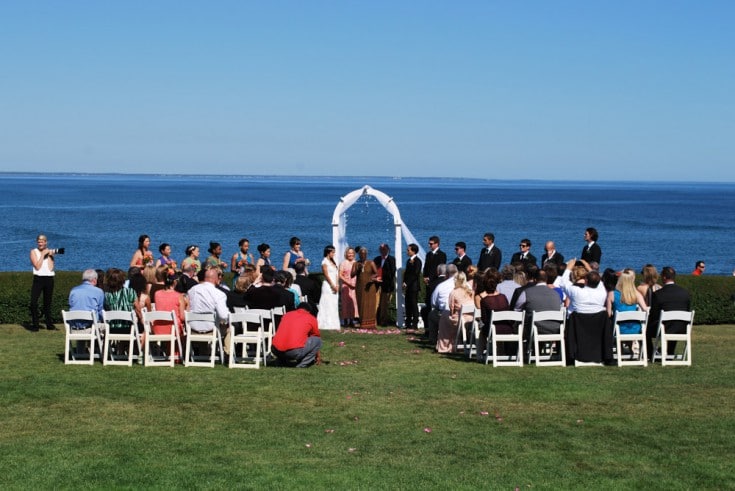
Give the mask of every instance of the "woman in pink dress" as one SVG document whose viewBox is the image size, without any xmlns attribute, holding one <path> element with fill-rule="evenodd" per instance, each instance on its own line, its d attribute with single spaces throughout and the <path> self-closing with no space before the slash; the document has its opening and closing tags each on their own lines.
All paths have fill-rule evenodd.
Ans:
<svg viewBox="0 0 735 491">
<path fill-rule="evenodd" d="M 180 274 L 171 269 L 165 275 L 164 282 L 165 286 L 163 290 L 156 291 L 153 299 L 156 307 L 156 311 L 174 311 L 175 313 L 179 330 L 179 336 L 183 338 L 184 331 L 183 326 L 184 313 L 188 308 L 186 296 L 176 291 L 175 288 Z M 154 334 L 165 334 L 169 332 L 171 323 L 164 321 L 154 321 L 152 328 Z"/>
<path fill-rule="evenodd" d="M 474 306 L 474 292 L 467 282 L 465 273 L 459 271 L 455 278 L 455 287 L 450 294 L 448 300 L 448 311 L 443 312 L 440 318 L 437 342 L 436 347 L 436 351 L 440 353 L 453 353 L 456 348 L 455 342 L 458 329 L 458 321 L 463 305 L 468 304 Z M 465 314 L 463 322 L 472 322 L 473 314 Z"/>
<path fill-rule="evenodd" d="M 355 260 L 355 250 L 349 247 L 344 254 L 345 260 L 340 263 L 339 269 L 340 291 L 340 311 L 341 325 L 344 327 L 354 327 L 356 319 L 359 317 L 355 287 L 356 287 L 356 277 L 352 277 L 352 271 Z"/>
</svg>

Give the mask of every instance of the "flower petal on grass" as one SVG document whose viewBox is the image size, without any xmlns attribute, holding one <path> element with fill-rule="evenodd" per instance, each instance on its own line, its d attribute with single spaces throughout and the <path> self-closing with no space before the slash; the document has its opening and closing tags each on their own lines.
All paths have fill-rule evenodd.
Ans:
<svg viewBox="0 0 735 491">
<path fill-rule="evenodd" d="M 311 448 L 312 446 L 312 444 L 310 443 L 308 443 L 306 444 L 305 445 L 306 448 Z"/>
<path fill-rule="evenodd" d="M 351 447 L 347 449 L 348 453 L 353 453 L 358 449 L 356 448 Z"/>
<path fill-rule="evenodd" d="M 482 416 L 488 416 L 489 414 L 489 412 L 487 411 L 481 411 L 478 413 Z"/>
<path fill-rule="evenodd" d="M 346 346 L 345 345 L 345 342 L 343 341 L 341 341 L 337 343 L 337 346 L 342 347 Z"/>
<path fill-rule="evenodd" d="M 423 430 L 425 433 L 430 433 L 432 432 L 432 428 L 428 427 L 423 428 Z"/>
<path fill-rule="evenodd" d="M 323 432 L 328 433 L 333 433 L 336 431 L 333 429 L 325 429 L 325 431 Z"/>
</svg>

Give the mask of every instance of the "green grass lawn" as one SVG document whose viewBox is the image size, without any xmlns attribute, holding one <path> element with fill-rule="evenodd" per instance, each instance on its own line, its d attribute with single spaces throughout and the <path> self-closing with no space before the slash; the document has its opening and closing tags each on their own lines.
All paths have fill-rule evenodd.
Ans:
<svg viewBox="0 0 735 491">
<path fill-rule="evenodd" d="M 323 359 L 329 363 L 306 370 L 270 367 L 257 370 L 233 370 L 226 368 L 172 368 L 64 366 L 62 331 L 30 333 L 15 325 L 0 326 L 0 391 L 2 431 L 0 435 L 0 486 L 5 489 L 94 488 L 415 489 L 735 489 L 735 329 L 731 326 L 696 326 L 692 367 L 496 368 L 437 355 L 412 336 L 324 333 Z"/>
</svg>

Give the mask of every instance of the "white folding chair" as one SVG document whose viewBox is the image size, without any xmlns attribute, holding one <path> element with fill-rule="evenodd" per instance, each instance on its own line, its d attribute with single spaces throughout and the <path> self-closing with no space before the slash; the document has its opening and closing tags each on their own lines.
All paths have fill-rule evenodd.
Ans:
<svg viewBox="0 0 735 491">
<path fill-rule="evenodd" d="M 85 364 L 94 365 L 95 356 L 99 356 L 102 351 L 102 347 L 99 329 L 97 322 L 96 313 L 93 311 L 66 311 L 62 310 L 62 316 L 65 329 L 65 341 L 64 364 Z M 88 344 L 89 348 L 89 353 L 82 353 L 79 348 Z M 87 328 L 76 328 L 76 323 L 82 323 L 90 326 Z M 76 342 L 77 346 L 75 348 L 71 346 L 72 342 Z M 97 350 L 95 355 L 95 346 L 97 346 Z"/>
<path fill-rule="evenodd" d="M 261 315 L 251 311 L 246 311 L 239 313 L 231 313 L 228 318 L 229 340 L 229 360 L 228 364 L 229 368 L 259 368 L 261 361 L 266 364 L 265 354 L 266 356 L 263 322 Z M 237 356 L 236 345 L 241 343 L 242 347 L 241 356 Z M 248 346 L 254 348 L 254 356 L 249 356 Z"/>
<path fill-rule="evenodd" d="M 487 353 L 485 361 L 487 365 L 491 357 L 493 362 L 493 367 L 502 366 L 517 366 L 521 367 L 523 364 L 523 325 L 525 312 L 509 311 L 492 311 L 490 321 L 490 331 L 487 346 Z M 515 355 L 498 355 L 498 342 L 509 342 L 517 344 L 517 350 Z M 511 334 L 498 334 L 495 325 L 502 322 L 505 323 L 510 322 L 514 322 L 516 332 Z"/>
<path fill-rule="evenodd" d="M 537 366 L 566 366 L 566 348 L 565 341 L 566 319 L 566 308 L 561 308 L 560 310 L 546 311 L 536 311 L 532 312 L 531 326 L 531 339 L 529 342 L 529 361 L 534 361 Z M 538 322 L 550 321 L 559 322 L 559 333 L 539 333 Z M 550 343 L 550 347 L 546 355 L 542 356 L 541 343 Z M 559 360 L 553 360 L 554 345 L 561 355 Z"/>
<path fill-rule="evenodd" d="M 618 366 L 647 366 L 648 362 L 647 355 L 646 328 L 648 313 L 644 311 L 621 311 L 615 313 L 614 326 L 614 334 L 616 341 L 616 354 Z M 620 332 L 620 324 L 626 322 L 637 322 L 641 324 L 641 329 L 639 333 L 631 334 L 624 334 Z M 639 352 L 636 359 L 633 348 L 628 359 L 624 359 L 624 355 L 622 350 L 623 342 L 639 343 Z"/>
<path fill-rule="evenodd" d="M 132 366 L 133 361 L 136 357 L 135 348 L 137 348 L 139 354 L 142 353 L 140 339 L 138 331 L 137 317 L 134 311 L 103 311 L 103 318 L 105 330 L 103 365 L 119 365 Z M 111 347 L 111 342 L 115 342 L 115 352 L 113 353 Z"/>
<path fill-rule="evenodd" d="M 143 321 L 145 330 L 144 355 L 144 366 L 165 366 L 174 367 L 177 358 L 180 358 L 182 352 L 177 317 L 174 311 L 143 311 Z M 165 326 L 165 333 L 159 334 L 154 334 L 154 324 L 157 320 L 172 324 Z M 154 344 L 157 354 L 153 353 Z"/>
<path fill-rule="evenodd" d="M 481 309 L 475 308 L 469 343 L 469 350 L 464 350 L 469 360 L 474 356 L 476 356 L 478 360 L 484 360 L 486 343 L 481 343 L 480 340 L 481 331 L 484 325 L 482 320 Z"/>
<path fill-rule="evenodd" d="M 187 367 L 214 367 L 218 350 L 220 355 L 220 362 L 224 363 L 222 356 L 223 351 L 222 346 L 222 340 L 215 313 L 195 313 L 187 311 L 185 313 L 186 339 L 186 344 L 184 365 Z M 209 355 L 198 356 L 193 354 L 192 345 L 193 342 L 200 342 L 209 344 Z M 203 332 L 199 332 L 192 329 L 190 323 L 194 321 L 201 321 L 213 323 L 214 327 L 211 331 Z M 207 361 L 197 361 L 203 358 Z"/>
<path fill-rule="evenodd" d="M 654 357 L 653 361 L 660 358 L 662 366 L 671 365 L 680 365 L 691 366 L 691 335 L 695 311 L 662 311 L 659 322 L 657 335 L 654 341 Z M 677 321 L 686 322 L 685 333 L 676 333 L 666 332 L 665 322 Z M 676 352 L 668 353 L 668 342 L 684 342 L 683 352 L 677 356 Z M 655 354 L 660 351 L 659 355 Z"/>
<path fill-rule="evenodd" d="M 472 349 L 469 345 L 472 329 L 474 324 L 475 310 L 475 304 L 463 304 L 461 308 L 457 323 L 457 332 L 455 340 L 455 347 L 456 351 L 463 350 L 467 354 Z M 469 322 L 465 322 L 464 317 L 467 313 L 473 316 L 473 321 Z M 468 327 L 470 328 L 470 332 L 468 332 Z"/>
<path fill-rule="evenodd" d="M 277 308 L 271 309 L 248 309 L 247 312 L 258 313 L 262 318 L 264 328 L 265 352 L 265 356 L 271 353 L 272 340 L 275 334 L 275 315 L 282 315 L 285 310 L 285 307 L 277 307 L 279 314 L 274 314 Z"/>
</svg>

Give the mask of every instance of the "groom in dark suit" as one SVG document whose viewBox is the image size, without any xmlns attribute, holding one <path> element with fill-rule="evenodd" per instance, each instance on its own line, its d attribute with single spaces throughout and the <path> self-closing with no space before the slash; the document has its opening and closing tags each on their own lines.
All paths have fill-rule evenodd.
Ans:
<svg viewBox="0 0 735 491">
<path fill-rule="evenodd" d="M 490 233 L 486 233 L 483 237 L 483 242 L 484 246 L 480 253 L 480 256 L 477 265 L 479 272 L 483 272 L 491 266 L 499 271 L 502 260 L 502 253 L 500 249 L 494 245 L 494 234 Z"/>
<path fill-rule="evenodd" d="M 402 282 L 405 295 L 405 328 L 417 328 L 419 315 L 418 306 L 418 296 L 420 289 L 420 285 L 422 270 L 422 266 L 421 259 L 417 256 L 419 249 L 417 244 L 412 243 L 408 245 L 407 250 L 408 260 L 405 267 Z"/>
<path fill-rule="evenodd" d="M 664 286 L 653 293 L 646 332 L 648 353 L 649 360 L 653 360 L 653 340 L 657 333 L 658 326 L 662 311 L 672 311 L 676 310 L 685 311 L 691 311 L 691 301 L 689 292 L 681 286 L 675 284 L 676 273 L 673 267 L 667 266 L 662 269 L 661 276 Z M 686 322 L 682 321 L 670 321 L 666 326 L 666 332 L 671 333 L 682 334 L 686 332 Z M 668 353 L 673 353 L 675 348 L 676 342 L 670 342 L 667 346 Z"/>
</svg>

